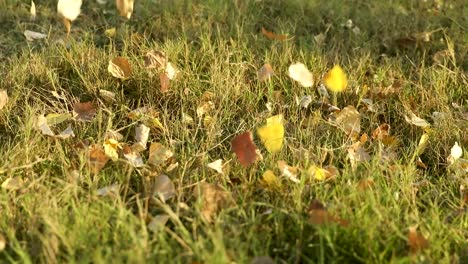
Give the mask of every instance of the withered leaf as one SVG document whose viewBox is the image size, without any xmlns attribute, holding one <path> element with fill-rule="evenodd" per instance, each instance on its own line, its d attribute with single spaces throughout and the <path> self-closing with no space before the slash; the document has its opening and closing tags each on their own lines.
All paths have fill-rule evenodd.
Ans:
<svg viewBox="0 0 468 264">
<path fill-rule="evenodd" d="M 87 102 L 81 103 L 77 102 L 79 103 L 75 103 L 73 108 L 74 116 L 77 121 L 81 121 L 88 122 L 93 120 L 91 119 L 93 119 L 97 109 L 95 104 L 91 102 Z"/>
<path fill-rule="evenodd" d="M 231 201 L 231 197 L 230 193 L 225 190 L 217 184 L 212 184 L 204 182 L 195 187 L 196 196 L 201 197 L 202 201 L 202 205 L 201 214 L 204 219 L 209 222 L 213 222 L 215 216 L 218 212 L 220 210 L 224 207 Z"/>
<path fill-rule="evenodd" d="M 422 250 L 423 250 L 429 247 L 429 243 L 427 239 L 421 234 L 417 232 L 416 227 L 411 227 L 409 228 L 408 239 L 408 246 L 412 254 L 415 254 Z"/>
<path fill-rule="evenodd" d="M 335 216 L 328 212 L 323 204 L 318 200 L 314 199 L 311 203 L 308 210 L 309 220 L 310 223 L 316 225 L 337 224 L 346 228 L 349 224 L 347 221 Z"/>
<path fill-rule="evenodd" d="M 132 74 L 132 71 L 131 66 L 127 59 L 122 57 L 117 57 L 109 61 L 108 70 L 115 78 L 121 79 L 125 79 L 129 78 Z"/>
<path fill-rule="evenodd" d="M 242 166 L 247 167 L 255 162 L 257 157 L 257 148 L 253 141 L 252 133 L 248 131 L 241 134 L 235 137 L 231 142 L 231 147 L 233 151 L 236 155 L 238 159 Z"/>
<path fill-rule="evenodd" d="M 261 31 L 264 36 L 271 40 L 275 40 L 282 41 L 286 40 L 288 37 L 288 35 L 277 34 L 273 32 L 266 30 L 263 26 L 261 30 Z"/>
<path fill-rule="evenodd" d="M 105 153 L 101 146 L 100 146 L 96 144 L 91 146 L 90 146 L 88 154 L 88 165 L 90 170 L 93 174 L 97 174 L 106 164 L 109 160 L 109 158 Z"/>
</svg>

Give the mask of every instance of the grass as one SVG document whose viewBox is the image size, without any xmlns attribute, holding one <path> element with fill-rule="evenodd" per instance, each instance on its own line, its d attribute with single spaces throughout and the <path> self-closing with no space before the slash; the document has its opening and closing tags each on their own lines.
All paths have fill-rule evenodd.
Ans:
<svg viewBox="0 0 468 264">
<path fill-rule="evenodd" d="M 85 1 L 80 17 L 73 24 L 71 38 L 65 39 L 65 30 L 56 17 L 55 3 L 39 4 L 37 21 L 29 21 L 29 4 L 12 0 L 0 0 L 0 88 L 8 91 L 9 102 L 0 112 L 0 183 L 15 177 L 24 181 L 18 190 L 0 189 L 0 232 L 7 244 L 0 254 L 1 262 L 39 263 L 88 262 L 231 263 L 248 263 L 256 256 L 269 256 L 279 263 L 462 263 L 468 261 L 466 198 L 459 188 L 467 185 L 466 170 L 452 170 L 445 162 L 456 140 L 465 150 L 468 142 L 467 109 L 467 10 L 460 1 L 282 1 L 223 1 L 205 0 L 137 1 L 132 19 L 125 22 L 117 16 L 112 2 L 101 8 L 95 1 Z M 179 166 L 167 174 L 176 186 L 176 196 L 164 203 L 149 196 L 155 173 L 151 168 L 135 169 L 122 160 L 110 161 L 96 176 L 89 172 L 84 155 L 77 153 L 76 144 L 84 140 L 103 145 L 106 130 L 121 130 L 124 142 L 133 142 L 135 123 L 126 117 L 131 110 L 142 106 L 154 108 L 165 130 L 151 129 L 150 141 L 162 143 L 172 149 Z M 295 98 L 310 94 L 315 102 L 321 99 L 316 88 L 324 73 L 335 64 L 341 64 L 349 78 L 348 89 L 337 97 L 338 107 L 353 105 L 362 112 L 361 133 L 369 134 L 382 123 L 388 123 L 399 144 L 395 149 L 396 157 L 382 164 L 383 145 L 372 140 L 364 144 L 372 158 L 353 169 L 346 155 L 352 140 L 328 121 L 329 113 L 314 105 L 304 110 L 296 105 Z M 254 139 L 265 157 L 245 170 L 231 151 L 230 141 L 243 131 L 255 131 L 270 115 L 284 114 L 286 133 L 285 145 L 280 153 L 271 155 Z M 266 169 L 273 169 L 278 175 L 277 160 L 305 169 L 309 164 L 334 165 L 340 172 L 332 181 L 302 180 L 300 185 L 284 179 L 282 190 L 265 189 L 259 180 Z M 34 117 L 40 114 L 71 113 L 74 102 L 94 101 L 98 106 L 96 117 L 89 123 L 68 121 L 53 128 L 56 132 L 71 124 L 76 137 L 60 140 L 43 135 L 34 128 Z M 181 71 L 167 93 L 159 92 L 159 80 L 144 67 L 143 56 L 150 50 L 162 50 Z M 211 223 L 203 219 L 203 199 L 197 198 L 196 187 L 199 182 L 217 183 L 231 195 L 233 202 L 224 205 Z M 420 157 L 426 168 L 415 165 L 413 157 L 424 130 L 405 122 L 404 115 L 410 110 L 434 124 L 429 132 L 428 146 Z M 315 199 L 322 201 L 329 212 L 349 222 L 347 228 L 334 223 L 317 225 L 309 221 L 308 206 Z M 313 74 L 317 85 L 303 89 L 287 76 L 287 68 L 293 62 L 304 62 Z M 108 61 L 117 56 L 126 57 L 134 68 L 130 80 L 118 81 L 107 72 Z M 214 109 L 209 113 L 216 121 L 206 127 L 195 112 L 205 91 L 213 92 Z M 428 247 L 412 255 L 408 246 L 408 228 L 417 225 L 417 230 L 430 242 Z M 277 72 L 270 82 L 257 82 L 256 71 L 265 63 L 270 63 Z M 147 226 L 150 217 L 167 213 L 170 219 L 163 229 L 153 233 Z M 287 41 L 270 41 L 260 33 L 262 27 L 275 32 L 294 36 Z M 99 197 L 96 190 L 115 183 L 121 184 L 121 191 L 113 197 Z M 27 42 L 21 33 L 26 29 L 48 33 L 47 40 Z M 433 30 L 430 42 L 413 42 L 404 36 Z M 221 176 L 205 165 L 219 158 L 223 159 L 225 174 Z M 99 95 L 100 88 L 116 93 L 116 103 L 104 103 Z M 380 110 L 375 112 L 364 111 L 362 98 L 372 98 Z M 432 57 L 453 45 L 454 54 L 437 63 Z M 356 34 L 340 25 L 350 18 L 362 33 Z M 398 93 L 379 97 L 378 90 L 399 87 Z M 436 123 L 430 119 L 433 112 L 446 113 L 446 119 Z M 183 113 L 194 117 L 195 125 L 188 125 L 181 121 Z M 326 32 L 325 45 L 318 45 L 313 36 Z M 105 37 L 105 30 L 116 26 L 117 36 Z M 366 178 L 374 180 L 371 188 L 361 188 Z M 70 177 L 70 171 L 78 171 L 79 177 Z M 272 102 L 272 114 L 264 106 Z M 53 90 L 65 98 L 59 99 L 53 95 Z"/>
</svg>

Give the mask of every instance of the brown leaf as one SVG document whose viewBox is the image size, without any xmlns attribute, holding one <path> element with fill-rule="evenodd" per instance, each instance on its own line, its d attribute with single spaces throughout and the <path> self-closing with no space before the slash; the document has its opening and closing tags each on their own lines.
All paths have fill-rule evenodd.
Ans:
<svg viewBox="0 0 468 264">
<path fill-rule="evenodd" d="M 390 125 L 389 125 L 385 123 L 383 124 L 382 124 L 378 127 L 372 132 L 372 139 L 383 139 L 385 136 L 389 136 L 390 130 Z"/>
<path fill-rule="evenodd" d="M 163 52 L 154 50 L 147 53 L 144 59 L 146 68 L 154 68 L 158 70 L 162 70 L 166 68 L 167 63 L 167 59 L 165 54 Z"/>
<path fill-rule="evenodd" d="M 311 202 L 308 212 L 309 217 L 309 221 L 311 224 L 318 225 L 334 224 L 338 224 L 343 227 L 345 227 L 349 225 L 347 221 L 333 215 L 329 213 L 321 202 L 315 199 Z"/>
<path fill-rule="evenodd" d="M 109 61 L 108 70 L 115 78 L 124 79 L 125 79 L 129 78 L 132 74 L 132 70 L 131 66 L 129 62 L 126 58 L 121 57 L 117 57 Z"/>
<path fill-rule="evenodd" d="M 100 145 L 95 144 L 95 145 L 90 146 L 88 156 L 88 165 L 90 169 L 90 170 L 93 174 L 97 174 L 106 164 L 109 160 L 109 159 Z"/>
<path fill-rule="evenodd" d="M 167 175 L 163 174 L 157 177 L 156 178 L 153 187 L 153 191 L 154 195 L 158 197 L 165 202 L 176 195 L 174 183 L 171 180 Z"/>
<path fill-rule="evenodd" d="M 267 80 L 271 78 L 270 77 L 274 75 L 274 72 L 271 65 L 268 63 L 266 64 L 265 64 L 259 69 L 257 73 L 259 81 L 262 82 Z"/>
<path fill-rule="evenodd" d="M 288 37 L 288 35 L 282 35 L 274 33 L 275 32 L 267 31 L 263 26 L 261 30 L 261 31 L 263 35 L 267 37 L 268 39 L 273 40 L 283 41 L 287 39 Z"/>
<path fill-rule="evenodd" d="M 164 72 L 159 74 L 160 82 L 160 91 L 163 93 L 167 92 L 169 90 L 170 80 L 167 74 L 167 73 Z"/>
<path fill-rule="evenodd" d="M 241 134 L 235 137 L 231 142 L 231 146 L 232 150 L 236 155 L 240 162 L 242 166 L 247 167 L 255 162 L 257 157 L 257 148 L 253 141 L 252 133 L 248 131 Z"/>
<path fill-rule="evenodd" d="M 215 215 L 231 201 L 231 194 L 216 184 L 204 183 L 200 183 L 196 190 L 196 196 L 202 198 L 202 205 L 201 214 L 204 219 L 209 222 L 213 222 Z"/>
<path fill-rule="evenodd" d="M 73 109 L 74 115 L 76 120 L 81 121 L 90 121 L 93 119 L 97 109 L 94 103 L 90 102 L 86 102 L 84 103 L 75 103 Z"/>
<path fill-rule="evenodd" d="M 421 234 L 417 233 L 416 227 L 411 227 L 409 228 L 408 239 L 408 244 L 411 254 L 415 254 L 422 250 L 423 250 L 429 247 L 429 243 L 427 239 Z"/>
</svg>

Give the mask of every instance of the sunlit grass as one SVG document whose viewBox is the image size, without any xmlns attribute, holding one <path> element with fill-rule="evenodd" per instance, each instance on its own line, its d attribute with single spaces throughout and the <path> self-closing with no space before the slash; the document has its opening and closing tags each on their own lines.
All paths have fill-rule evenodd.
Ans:
<svg viewBox="0 0 468 264">
<path fill-rule="evenodd" d="M 6 239 L 6 248 L 0 252 L 0 260 L 8 262 L 45 263 L 82 262 L 235 263 L 248 263 L 256 256 L 268 256 L 280 263 L 408 263 L 412 262 L 463 263 L 468 257 L 466 240 L 468 223 L 460 185 L 467 186 L 465 173 L 448 169 L 446 159 L 456 140 L 464 148 L 468 142 L 466 119 L 467 87 L 466 40 L 461 3 L 445 4 L 436 10 L 437 1 L 407 3 L 364 1 L 315 3 L 311 1 L 137 1 L 134 15 L 129 22 L 118 18 L 112 2 L 102 7 L 92 0 L 84 4 L 81 16 L 74 22 L 70 39 L 65 39 L 65 30 L 56 18 L 54 4 L 37 4 L 38 19 L 30 22 L 27 4 L 9 0 L 0 0 L 0 52 L 0 89 L 7 89 L 10 101 L 0 112 L 0 183 L 15 177 L 24 180 L 19 191 L 0 189 L 0 234 Z M 165 129 L 151 129 L 150 142 L 160 142 L 172 149 L 179 166 L 168 174 L 176 186 L 177 195 L 164 204 L 148 198 L 152 176 L 146 169 L 134 169 L 122 160 L 110 162 L 96 175 L 89 173 L 84 156 L 76 153 L 77 143 L 85 140 L 102 145 L 107 130 L 119 130 L 126 142 L 133 142 L 134 125 L 128 117 L 129 112 L 143 105 L 159 111 L 159 119 Z M 398 139 L 397 156 L 389 162 L 381 162 L 383 145 L 369 139 L 365 146 L 372 158 L 353 169 L 346 152 L 353 140 L 328 120 L 330 113 L 313 103 L 306 110 L 296 104 L 296 99 L 310 94 L 314 103 L 322 99 L 317 90 L 323 75 L 336 64 L 342 66 L 348 78 L 348 88 L 337 96 L 337 107 L 352 105 L 361 111 L 361 132 L 370 135 L 382 123 L 391 124 L 390 134 Z M 41 135 L 34 127 L 35 117 L 40 114 L 72 112 L 74 102 L 94 101 L 98 107 L 95 118 L 90 123 L 72 122 L 75 138 L 62 140 Z M 311 164 L 335 166 L 340 173 L 331 181 L 303 180 L 298 184 L 282 178 L 283 190 L 268 190 L 258 181 L 266 169 L 277 171 L 278 159 L 305 170 Z M 217 183 L 229 192 L 233 199 L 209 223 L 202 218 L 202 203 L 195 193 L 199 182 Z M 167 93 L 159 92 L 159 77 L 144 67 L 145 53 L 153 49 L 163 51 L 180 72 Z M 279 154 L 268 154 L 256 134 L 257 128 L 265 124 L 265 118 L 281 113 L 285 120 L 285 143 Z M 252 131 L 264 157 L 248 169 L 241 166 L 231 149 L 230 141 L 243 131 Z M 424 129 L 406 123 L 404 117 L 408 110 L 429 121 L 433 112 L 447 113 L 447 118 L 430 129 L 428 145 L 420 157 L 427 169 L 412 162 Z M 308 220 L 308 206 L 314 198 L 323 201 L 329 212 L 349 222 L 345 228 L 337 224 L 313 225 Z M 133 77 L 121 82 L 107 72 L 108 61 L 117 56 L 127 57 L 133 68 Z M 303 62 L 314 75 L 315 86 L 304 88 L 287 76 L 289 64 Z M 412 256 L 407 244 L 409 226 L 415 226 L 430 243 L 429 248 Z M 206 126 L 196 112 L 205 91 L 213 93 L 212 125 Z M 403 36 L 439 29 L 428 42 L 418 42 L 402 48 L 397 40 Z M 163 229 L 156 233 L 147 228 L 151 217 L 167 213 L 171 218 Z M 265 63 L 270 63 L 276 74 L 267 82 L 257 82 L 257 70 Z M 98 197 L 96 190 L 115 183 L 122 185 L 120 194 L 112 197 Z M 27 42 L 21 34 L 26 28 L 49 34 L 46 40 Z M 285 41 L 269 41 L 261 33 L 262 27 L 279 34 L 287 34 L 292 37 Z M 225 175 L 218 174 L 205 166 L 216 159 L 223 159 Z M 453 42 L 455 53 L 438 63 L 432 57 L 447 48 Z M 379 107 L 378 112 L 365 112 L 362 99 L 371 97 Z M 116 102 L 106 104 L 98 94 L 101 89 L 116 93 Z M 342 26 L 350 18 L 362 33 L 356 34 Z M 320 46 L 313 37 L 321 33 L 326 34 L 326 41 Z M 116 37 L 105 37 L 105 30 L 116 26 Z M 194 124 L 185 124 L 181 117 L 186 114 L 194 118 Z M 399 87 L 396 94 L 377 93 Z M 367 189 L 361 185 L 370 179 L 374 182 Z M 59 124 L 53 131 L 65 130 L 66 124 Z M 80 177 L 74 177 L 73 170 L 81 171 Z"/>
</svg>

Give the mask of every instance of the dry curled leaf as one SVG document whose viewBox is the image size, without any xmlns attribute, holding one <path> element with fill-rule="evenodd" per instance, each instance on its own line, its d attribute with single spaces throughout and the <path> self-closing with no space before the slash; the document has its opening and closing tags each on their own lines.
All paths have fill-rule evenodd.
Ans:
<svg viewBox="0 0 468 264">
<path fill-rule="evenodd" d="M 24 181 L 19 177 L 12 177 L 14 178 L 9 178 L 4 181 L 1 185 L 2 188 L 9 191 L 14 191 L 18 190 L 22 188 L 24 184 Z"/>
<path fill-rule="evenodd" d="M 168 73 L 164 72 L 159 74 L 160 84 L 160 91 L 163 93 L 167 92 L 169 89 L 170 83 L 170 79 L 167 74 Z"/>
<path fill-rule="evenodd" d="M 96 144 L 91 146 L 90 146 L 88 154 L 88 164 L 90 171 L 94 174 L 98 174 L 101 169 L 105 166 L 109 159 L 109 158 L 105 153 L 101 146 L 100 146 Z"/>
<path fill-rule="evenodd" d="M 77 121 L 81 121 L 88 122 L 93 120 L 91 119 L 93 119 L 97 109 L 95 104 L 91 102 L 86 102 L 84 103 L 75 103 L 73 107 L 74 116 Z"/>
<path fill-rule="evenodd" d="M 258 79 L 261 82 L 265 81 L 271 78 L 274 74 L 274 72 L 271 65 L 268 63 L 266 64 L 265 64 L 259 69 L 257 73 Z"/>
<path fill-rule="evenodd" d="M 138 152 L 142 151 L 146 149 L 147 143 L 149 136 L 150 128 L 144 125 L 145 124 L 141 124 L 136 127 L 135 128 L 135 144 L 132 146 L 133 150 Z"/>
<path fill-rule="evenodd" d="M 406 122 L 407 122 L 413 125 L 425 128 L 430 126 L 430 123 L 429 123 L 425 120 L 415 115 L 415 114 L 411 112 L 410 111 L 409 116 L 404 116 Z"/>
<path fill-rule="evenodd" d="M 145 66 L 150 69 L 153 68 L 158 69 L 156 70 L 161 70 L 165 69 L 167 64 L 167 60 L 166 56 L 163 52 L 155 50 L 146 53 L 144 60 L 145 62 Z"/>
<path fill-rule="evenodd" d="M 216 184 L 204 183 L 200 184 L 196 188 L 196 196 L 201 197 L 202 205 L 201 214 L 204 219 L 208 222 L 213 222 L 215 215 L 231 201 L 231 194 Z"/>
<path fill-rule="evenodd" d="M 257 148 L 253 141 L 252 132 L 244 132 L 234 138 L 231 142 L 231 146 L 232 150 L 236 155 L 238 159 L 242 166 L 247 167 L 255 162 L 257 158 Z"/>
<path fill-rule="evenodd" d="M 300 183 L 300 181 L 297 177 L 299 173 L 299 169 L 296 167 L 289 166 L 284 160 L 279 160 L 277 163 L 279 169 L 282 175 L 283 176 L 296 183 Z"/>
<path fill-rule="evenodd" d="M 288 37 L 288 35 L 281 34 L 277 34 L 273 32 L 266 30 L 263 26 L 261 30 L 261 31 L 264 36 L 271 40 L 275 40 L 282 41 L 286 40 Z"/>
<path fill-rule="evenodd" d="M 121 57 L 117 57 L 109 61 L 108 67 L 108 71 L 116 78 L 121 79 L 125 79 L 129 78 L 132 74 L 132 70 L 131 66 L 129 62 L 126 58 Z"/>
</svg>

